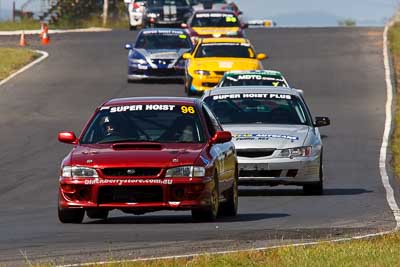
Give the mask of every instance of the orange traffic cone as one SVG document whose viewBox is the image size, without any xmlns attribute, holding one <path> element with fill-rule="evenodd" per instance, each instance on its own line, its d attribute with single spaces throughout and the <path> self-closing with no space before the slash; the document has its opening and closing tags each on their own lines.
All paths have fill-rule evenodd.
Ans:
<svg viewBox="0 0 400 267">
<path fill-rule="evenodd" d="M 27 42 L 25 38 L 24 31 L 22 31 L 20 38 L 20 40 L 19 45 L 23 47 L 27 45 Z"/>
<path fill-rule="evenodd" d="M 46 32 L 43 32 L 41 43 L 44 45 L 45 45 L 49 44 L 50 40 L 49 34 L 45 31 Z"/>
</svg>

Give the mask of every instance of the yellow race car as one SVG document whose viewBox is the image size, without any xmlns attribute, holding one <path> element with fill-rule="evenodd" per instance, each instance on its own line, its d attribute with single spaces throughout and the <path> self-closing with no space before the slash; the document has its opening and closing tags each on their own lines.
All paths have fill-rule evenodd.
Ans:
<svg viewBox="0 0 400 267">
<path fill-rule="evenodd" d="M 194 44 L 201 38 L 211 38 L 228 37 L 245 38 L 245 34 L 244 29 L 247 26 L 239 20 L 238 16 L 236 16 L 234 12 L 230 11 L 205 10 L 195 12 L 189 20 L 187 24 L 182 24 L 182 28 L 187 28 L 187 29 Z"/>
<path fill-rule="evenodd" d="M 256 54 L 249 40 L 242 38 L 207 38 L 199 41 L 192 53 L 187 53 L 183 54 L 183 58 L 187 60 L 185 72 L 185 92 L 189 95 L 202 94 L 205 90 L 209 90 L 216 86 L 226 71 L 239 70 L 258 70 L 263 69 L 262 62 L 260 61 L 268 57 L 264 53 Z"/>
</svg>

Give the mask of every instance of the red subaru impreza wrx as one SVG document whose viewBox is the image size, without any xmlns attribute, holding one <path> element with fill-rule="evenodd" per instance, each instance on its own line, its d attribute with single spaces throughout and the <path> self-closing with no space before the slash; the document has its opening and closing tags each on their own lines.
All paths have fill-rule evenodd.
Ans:
<svg viewBox="0 0 400 267">
<path fill-rule="evenodd" d="M 98 107 L 78 138 L 71 132 L 62 132 L 57 135 L 60 142 L 73 144 L 73 150 L 62 160 L 59 182 L 58 218 L 62 223 L 82 223 L 85 213 L 91 219 L 106 219 L 110 210 L 118 209 L 126 213 L 139 214 L 161 210 L 191 210 L 192 216 L 195 220 L 213 221 L 219 214 L 230 216 L 237 215 L 238 195 L 237 181 L 238 177 L 236 153 L 229 132 L 224 132 L 213 114 L 201 100 L 186 98 L 148 97 L 150 98 L 133 98 L 113 99 Z"/>
</svg>

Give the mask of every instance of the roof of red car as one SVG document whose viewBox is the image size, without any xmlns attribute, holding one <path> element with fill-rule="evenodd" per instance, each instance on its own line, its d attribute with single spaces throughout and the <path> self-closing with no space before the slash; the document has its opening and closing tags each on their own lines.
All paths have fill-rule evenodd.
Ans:
<svg viewBox="0 0 400 267">
<path fill-rule="evenodd" d="M 200 100 L 195 98 L 181 97 L 132 97 L 128 98 L 120 98 L 112 99 L 104 103 L 102 106 L 113 106 L 126 105 L 142 103 L 163 103 L 168 104 L 189 105 L 193 105 L 197 102 L 202 100 Z"/>
</svg>

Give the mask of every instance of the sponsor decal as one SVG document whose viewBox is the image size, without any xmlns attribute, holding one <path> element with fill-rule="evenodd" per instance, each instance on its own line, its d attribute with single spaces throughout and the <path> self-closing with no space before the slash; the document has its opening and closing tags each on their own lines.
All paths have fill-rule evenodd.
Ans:
<svg viewBox="0 0 400 267">
<path fill-rule="evenodd" d="M 229 21 L 227 19 L 227 22 L 230 22 L 230 21 L 235 22 L 237 21 L 237 19 L 233 14 L 219 13 L 198 13 L 200 14 L 196 14 L 196 18 L 219 18 L 224 17 L 228 19 L 229 17 Z M 232 19 L 235 19 L 235 21 L 232 21 Z"/>
<path fill-rule="evenodd" d="M 267 140 L 271 138 L 282 139 L 290 140 L 294 141 L 295 140 L 299 140 L 299 138 L 298 136 L 294 136 L 278 134 L 251 134 L 245 133 L 247 134 L 234 134 L 233 137 L 237 139 L 236 140 L 240 141 L 247 140 Z"/>
<path fill-rule="evenodd" d="M 186 114 L 195 114 L 196 112 L 194 107 L 192 106 L 181 106 L 181 113 Z"/>
<path fill-rule="evenodd" d="M 143 35 L 159 35 L 157 34 L 166 35 L 175 35 L 180 37 L 181 35 L 185 36 L 182 31 L 176 30 L 150 30 L 152 31 L 147 31 L 143 32 Z"/>
<path fill-rule="evenodd" d="M 87 185 L 102 185 L 106 184 L 108 185 L 112 184 L 116 185 L 133 184 L 142 184 L 163 185 L 169 185 L 173 184 L 173 180 L 171 179 L 101 179 L 95 178 L 97 179 L 88 179 L 84 180 L 84 184 Z"/>
<path fill-rule="evenodd" d="M 244 93 L 242 94 L 231 94 L 215 95 L 213 96 L 213 100 L 217 100 L 234 99 L 251 99 L 255 98 L 268 99 L 282 99 L 291 100 L 292 96 L 288 94 L 270 93 Z"/>
<path fill-rule="evenodd" d="M 110 110 L 110 113 L 115 113 L 131 111 L 172 111 L 175 109 L 176 105 L 161 104 L 148 104 L 146 105 L 132 105 L 118 106 L 108 107 L 106 108 Z M 103 109 L 104 108 L 100 109 L 103 110 Z"/>
<path fill-rule="evenodd" d="M 238 75 L 237 78 L 239 80 L 269 80 L 284 81 L 281 79 L 279 79 L 272 77 L 262 75 L 252 74 L 246 74 L 244 75 Z"/>
<path fill-rule="evenodd" d="M 228 22 L 236 23 L 237 22 L 237 18 L 232 16 L 228 16 L 225 18 L 226 22 L 230 23 Z"/>
<path fill-rule="evenodd" d="M 148 69 L 148 66 L 146 65 L 138 65 L 137 67 L 139 68 L 137 69 L 146 70 Z"/>
</svg>

